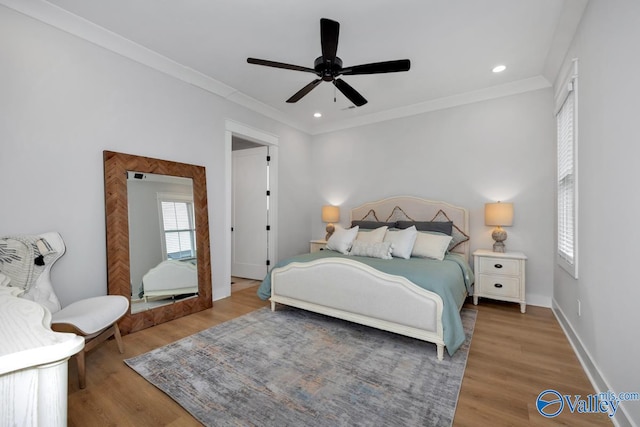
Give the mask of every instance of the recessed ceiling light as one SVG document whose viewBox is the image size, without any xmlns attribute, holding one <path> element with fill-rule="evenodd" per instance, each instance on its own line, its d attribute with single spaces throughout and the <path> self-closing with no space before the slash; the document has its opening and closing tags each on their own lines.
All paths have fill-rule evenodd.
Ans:
<svg viewBox="0 0 640 427">
<path fill-rule="evenodd" d="M 499 65 L 495 67 L 494 67 L 492 71 L 495 73 L 499 73 L 505 70 L 506 68 L 506 66 L 504 65 Z"/>
<path fill-rule="evenodd" d="M 322 114 L 320 112 L 317 112 L 312 115 L 316 118 L 318 118 L 322 117 Z"/>
</svg>

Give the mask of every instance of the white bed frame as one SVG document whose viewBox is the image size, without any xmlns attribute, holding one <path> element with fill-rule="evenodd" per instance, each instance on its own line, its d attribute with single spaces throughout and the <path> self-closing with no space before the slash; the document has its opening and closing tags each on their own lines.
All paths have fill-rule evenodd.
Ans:
<svg viewBox="0 0 640 427">
<path fill-rule="evenodd" d="M 342 258 L 324 258 L 307 263 L 292 263 L 271 272 L 271 307 L 274 311 L 278 303 L 295 307 L 358 323 L 434 343 L 437 347 L 437 358 L 443 360 L 445 346 L 442 321 L 443 299 L 435 293 L 425 290 L 403 277 L 383 273 L 364 264 Z M 351 210 L 351 221 L 362 219 L 384 221 L 404 220 L 430 221 L 441 209 L 463 233 L 469 235 L 468 210 L 444 202 L 434 201 L 408 196 L 400 196 L 364 204 Z M 469 260 L 469 245 L 468 241 L 454 248 L 454 252 L 463 254 Z"/>
<path fill-rule="evenodd" d="M 197 267 L 189 262 L 185 262 L 174 260 L 166 260 L 149 270 L 143 277 L 143 296 L 146 302 L 148 298 L 169 297 L 183 294 L 198 293 Z"/>
</svg>

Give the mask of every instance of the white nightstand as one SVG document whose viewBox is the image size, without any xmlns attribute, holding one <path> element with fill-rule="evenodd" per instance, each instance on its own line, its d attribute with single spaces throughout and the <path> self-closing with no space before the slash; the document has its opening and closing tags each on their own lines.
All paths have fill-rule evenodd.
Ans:
<svg viewBox="0 0 640 427">
<path fill-rule="evenodd" d="M 310 253 L 314 253 L 325 249 L 326 247 L 327 241 L 325 240 L 311 240 L 310 243 Z"/>
<path fill-rule="evenodd" d="M 477 305 L 479 297 L 485 297 L 500 300 L 520 303 L 521 311 L 524 314 L 526 310 L 525 293 L 525 267 L 526 255 L 520 252 L 513 252 L 499 253 L 488 250 L 481 249 L 474 252 L 474 266 L 475 282 L 473 300 L 475 305 Z"/>
</svg>

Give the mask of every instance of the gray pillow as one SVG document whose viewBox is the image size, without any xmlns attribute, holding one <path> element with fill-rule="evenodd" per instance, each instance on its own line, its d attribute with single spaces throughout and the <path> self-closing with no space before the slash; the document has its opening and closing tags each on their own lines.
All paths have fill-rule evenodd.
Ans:
<svg viewBox="0 0 640 427">
<path fill-rule="evenodd" d="M 433 221 L 397 221 L 397 228 L 401 229 L 405 229 L 410 227 L 415 226 L 418 231 L 429 231 L 442 233 L 450 236 L 452 235 L 453 223 L 452 221 L 435 222 Z"/>
<path fill-rule="evenodd" d="M 354 220 L 356 221 L 352 221 L 351 227 L 359 226 L 360 230 L 369 230 L 376 229 L 383 226 L 387 226 L 389 228 L 395 228 L 397 223 L 393 222 L 368 221 L 358 220 Z"/>
</svg>

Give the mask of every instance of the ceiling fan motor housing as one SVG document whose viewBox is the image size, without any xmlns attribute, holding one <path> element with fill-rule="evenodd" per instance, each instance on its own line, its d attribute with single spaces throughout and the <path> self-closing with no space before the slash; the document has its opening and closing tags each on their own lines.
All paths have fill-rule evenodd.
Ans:
<svg viewBox="0 0 640 427">
<path fill-rule="evenodd" d="M 342 60 L 338 57 L 334 58 L 333 62 L 329 59 L 325 60 L 321 55 L 320 57 L 316 58 L 314 62 L 314 68 L 319 76 L 325 81 L 333 81 L 335 77 L 339 75 L 342 70 Z"/>
</svg>

